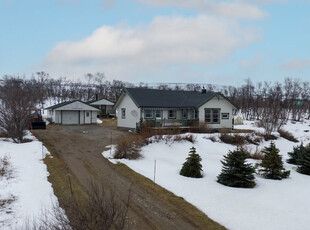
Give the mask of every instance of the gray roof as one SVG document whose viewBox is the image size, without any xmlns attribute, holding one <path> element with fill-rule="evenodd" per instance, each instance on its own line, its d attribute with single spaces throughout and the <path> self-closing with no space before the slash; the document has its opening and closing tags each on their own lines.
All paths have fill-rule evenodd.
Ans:
<svg viewBox="0 0 310 230">
<path fill-rule="evenodd" d="M 82 101 L 78 100 L 75 100 L 71 101 L 67 101 L 51 106 L 44 109 L 47 110 L 53 110 L 66 105 L 76 102 L 80 102 L 88 106 L 92 107 L 97 110 L 97 108 L 93 107 L 93 106 L 86 103 Z"/>
<path fill-rule="evenodd" d="M 151 89 L 139 88 L 125 88 L 124 91 L 131 97 L 138 107 L 161 108 L 197 108 L 217 95 L 219 93 L 211 92 L 207 92 L 204 94 L 200 92 L 192 91 L 186 91 L 164 90 Z"/>
</svg>

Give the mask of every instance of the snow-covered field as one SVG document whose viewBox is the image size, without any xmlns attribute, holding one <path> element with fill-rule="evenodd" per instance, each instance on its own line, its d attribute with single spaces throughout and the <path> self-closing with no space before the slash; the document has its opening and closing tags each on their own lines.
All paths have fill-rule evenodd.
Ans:
<svg viewBox="0 0 310 230">
<path fill-rule="evenodd" d="M 34 140 L 32 142 L 20 144 L 15 144 L 9 139 L 0 138 L 0 160 L 5 156 L 9 160 L 12 173 L 10 177 L 4 176 L 5 177 L 0 176 L 0 200 L 14 199 L 11 203 L 0 206 L 0 229 L 23 229 L 26 223 L 41 218 L 43 213 L 48 213 L 52 211 L 53 206 L 58 205 L 57 197 L 55 196 L 51 185 L 47 180 L 48 173 L 46 165 L 43 163 L 42 159 L 47 154 L 49 154 L 48 150 L 37 140 L 32 136 L 29 133 L 26 138 Z"/>
<path fill-rule="evenodd" d="M 205 138 L 215 134 L 194 134 L 197 138 L 196 142 L 192 144 L 188 142 L 176 142 L 171 144 L 167 144 L 162 141 L 158 143 L 151 144 L 142 148 L 142 152 L 143 158 L 138 160 L 118 160 L 110 159 L 113 163 L 120 162 L 125 164 L 139 173 L 153 180 L 154 178 L 154 164 L 156 160 L 156 183 L 188 201 L 197 207 L 205 213 L 211 218 L 229 229 L 242 230 L 274 230 L 278 229 L 285 230 L 299 230 L 310 229 L 310 201 L 309 197 L 310 191 L 310 176 L 300 174 L 296 172 L 296 167 L 285 162 L 288 157 L 287 152 L 292 151 L 293 147 L 300 143 L 294 143 L 282 138 L 278 138 L 275 142 L 276 146 L 280 149 L 280 153 L 283 157 L 285 168 L 291 170 L 290 178 L 279 181 L 264 179 L 257 175 L 255 181 L 257 186 L 252 189 L 233 188 L 222 185 L 216 182 L 218 176 L 221 171 L 222 165 L 220 161 L 227 154 L 229 150 L 234 150 L 235 146 L 217 142 L 213 142 Z M 179 172 L 189 152 L 189 150 L 193 145 L 202 158 L 202 164 L 204 173 L 204 177 L 200 179 L 187 178 L 179 175 Z M 308 122 L 285 125 L 284 129 L 290 131 L 296 137 L 305 144 L 310 143 L 309 121 Z M 245 122 L 247 124 L 237 127 L 241 129 L 254 129 L 258 131 L 264 131 L 260 128 L 256 128 L 252 122 Z M 110 158 L 110 150 L 102 153 L 105 157 Z M 271 142 L 265 142 L 258 147 L 268 146 Z M 248 161 L 255 163 L 253 159 Z"/>
</svg>

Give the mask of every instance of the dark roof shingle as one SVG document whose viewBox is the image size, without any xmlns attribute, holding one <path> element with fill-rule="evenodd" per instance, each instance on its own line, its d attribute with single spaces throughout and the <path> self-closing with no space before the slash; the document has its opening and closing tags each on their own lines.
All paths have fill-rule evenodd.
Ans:
<svg viewBox="0 0 310 230">
<path fill-rule="evenodd" d="M 200 93 L 202 92 L 186 91 L 164 90 L 151 89 L 139 88 L 126 88 L 125 90 L 131 97 L 137 105 L 138 107 L 163 108 L 189 108 L 198 107 L 212 98 L 219 93 L 211 92 L 207 92 L 204 94 Z"/>
</svg>

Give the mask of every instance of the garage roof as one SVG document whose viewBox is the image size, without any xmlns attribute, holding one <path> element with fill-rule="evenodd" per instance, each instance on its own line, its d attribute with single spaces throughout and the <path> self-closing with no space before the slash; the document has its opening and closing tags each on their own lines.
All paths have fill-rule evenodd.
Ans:
<svg viewBox="0 0 310 230">
<path fill-rule="evenodd" d="M 81 103 L 86 106 L 85 109 L 81 108 L 80 110 L 94 110 L 98 111 L 98 109 L 90 105 L 89 105 L 86 103 L 79 100 L 72 100 L 74 101 L 69 101 L 60 103 L 46 108 L 44 109 L 49 110 L 54 110 L 56 109 L 61 110 L 60 108 L 77 102 L 80 103 Z"/>
</svg>

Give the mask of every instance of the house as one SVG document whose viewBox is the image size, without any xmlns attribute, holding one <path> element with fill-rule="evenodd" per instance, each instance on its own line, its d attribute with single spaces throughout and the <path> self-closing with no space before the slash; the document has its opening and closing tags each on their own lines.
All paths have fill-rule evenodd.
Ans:
<svg viewBox="0 0 310 230">
<path fill-rule="evenodd" d="M 224 128 L 233 128 L 233 110 L 238 108 L 232 102 L 220 93 L 208 92 L 204 89 L 200 92 L 186 91 L 160 90 L 155 89 L 135 88 L 124 88 L 120 96 L 113 107 L 117 112 L 117 125 L 119 128 L 136 129 L 139 124 L 144 121 L 147 121 L 154 126 L 162 127 L 165 126 L 186 126 L 197 125 L 201 123 L 206 124 L 211 128 L 217 129 Z"/>
<path fill-rule="evenodd" d="M 97 123 L 97 115 L 100 111 L 98 109 L 83 102 L 78 100 L 73 100 L 75 101 L 70 101 L 61 103 L 47 108 L 46 109 L 48 112 L 48 116 L 52 121 L 53 122 L 57 124 L 90 124 Z"/>
<path fill-rule="evenodd" d="M 113 110 L 114 103 L 108 99 L 102 98 L 103 99 L 89 101 L 86 103 L 94 107 L 99 109 L 100 111 L 100 116 L 115 116 L 115 110 Z"/>
</svg>

